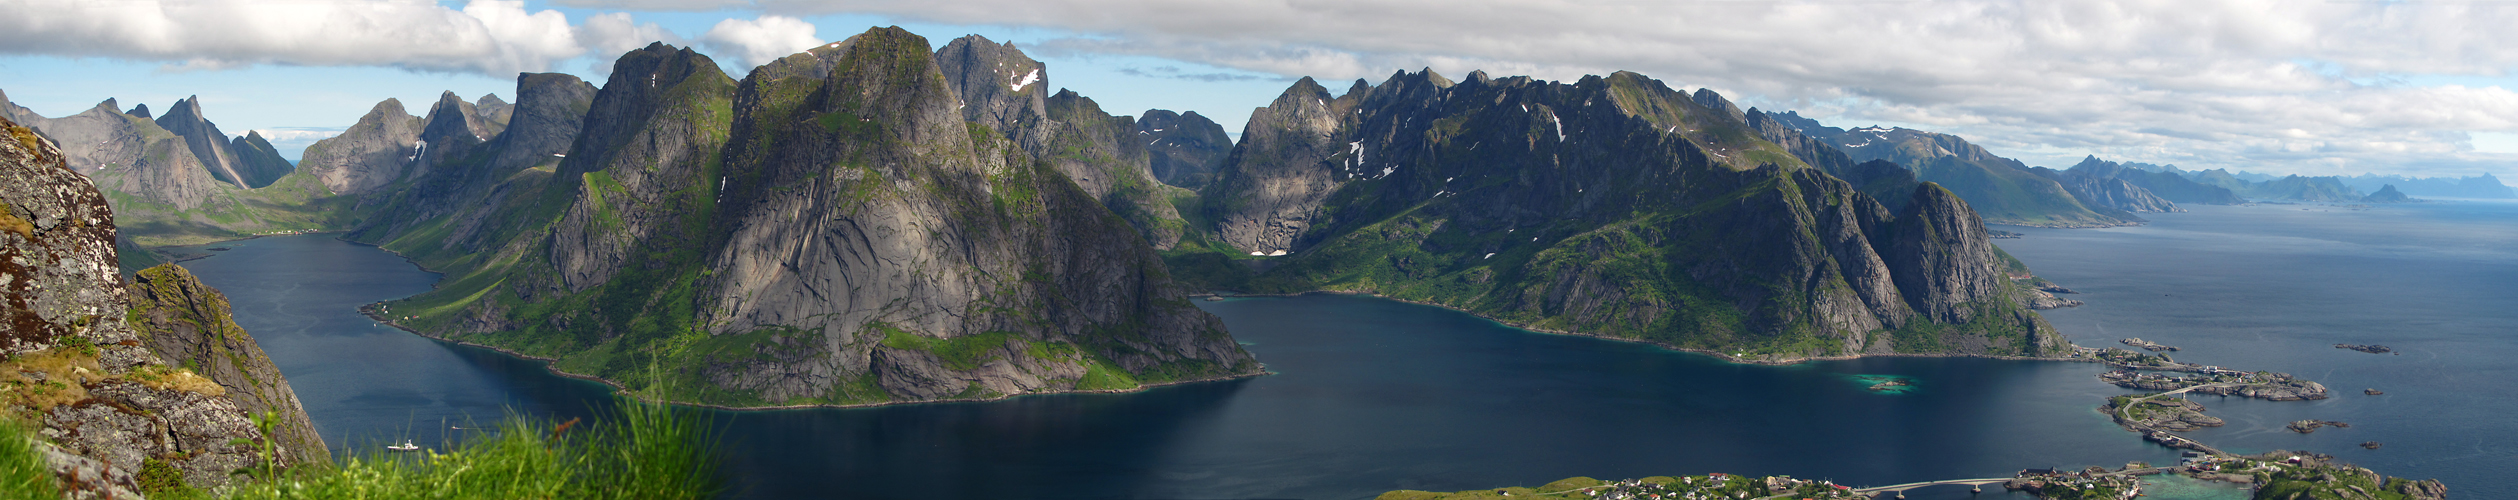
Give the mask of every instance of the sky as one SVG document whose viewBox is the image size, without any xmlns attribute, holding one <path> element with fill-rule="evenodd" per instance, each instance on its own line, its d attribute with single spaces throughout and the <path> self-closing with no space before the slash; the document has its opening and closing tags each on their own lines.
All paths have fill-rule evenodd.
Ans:
<svg viewBox="0 0 2518 500">
<path fill-rule="evenodd" d="M 74 114 L 109 98 L 159 109 L 187 96 L 200 95 L 207 115 L 233 136 L 260 129 L 291 151 L 350 124 L 388 96 L 419 113 L 442 92 L 511 99 L 517 72 L 566 72 L 600 84 L 618 54 L 657 41 L 698 48 L 738 77 L 764 61 L 881 26 L 900 25 L 940 45 L 968 33 L 1010 42 L 1049 65 L 1049 83 L 1092 97 L 1115 115 L 1158 109 L 1198 111 L 1237 133 L 1250 113 L 1305 75 L 1341 91 L 1348 81 L 1428 68 L 1456 79 L 1472 70 L 1560 81 L 1628 69 L 1685 89 L 1712 88 L 1746 107 L 1793 111 L 1840 128 L 1884 124 L 1953 134 L 2032 165 L 2067 167 L 2084 157 L 2275 173 L 2518 177 L 2518 17 L 2518 2 L 2476 1 L 1506 0 L 913 0 L 472 0 L 0 0 L 0 93 L 48 117 Z"/>
</svg>

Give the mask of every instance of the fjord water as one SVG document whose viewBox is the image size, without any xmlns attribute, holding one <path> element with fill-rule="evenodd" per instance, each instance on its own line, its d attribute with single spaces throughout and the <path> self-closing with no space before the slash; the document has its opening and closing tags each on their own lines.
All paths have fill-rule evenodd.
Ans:
<svg viewBox="0 0 2518 500">
<path fill-rule="evenodd" d="M 2193 206 L 2184 214 L 2146 214 L 2148 226 L 2094 230 L 2021 230 L 2025 238 L 1997 242 L 2089 305 L 2045 314 L 2080 345 L 2096 346 L 2133 336 L 2179 347 L 2178 360 L 2235 368 L 2282 371 L 2321 382 L 2334 392 L 2332 399 L 2310 402 L 2276 402 L 2214 397 L 2195 399 L 2229 424 L 2189 435 L 2234 452 L 2311 449 L 2391 475 L 2442 479 L 2456 497 L 2518 498 L 2518 202 L 2452 200 L 2365 209 L 2305 205 Z M 2283 428 L 2299 419 L 2335 420 L 2352 424 L 2301 435 Z M 2378 355 L 2333 348 L 2338 343 L 2387 345 L 2401 354 Z M 2358 446 L 2367 440 L 2384 444 L 2374 451 Z M 2379 389 L 2384 395 L 2363 395 L 2363 389 Z"/>
<path fill-rule="evenodd" d="M 2119 389 L 2095 381 L 2100 365 L 1954 358 L 1883 358 L 1774 367 L 1737 365 L 1637 344 L 1524 332 L 1457 312 L 1366 297 L 1305 296 L 1204 302 L 1277 375 L 1115 394 L 1027 396 L 999 402 L 716 413 L 729 434 L 729 477 L 745 498 L 1365 498 L 1390 489 L 1457 490 L 1542 483 L 1570 476 L 1617 478 L 1700 473 L 1785 474 L 1862 485 L 2009 475 L 2020 468 L 2174 462 L 2175 455 L 2116 428 L 2092 408 Z M 2233 367 L 2283 370 L 2326 382 L 2338 398 L 2309 404 L 2199 398 L 2232 425 L 2195 436 L 2242 451 L 2313 448 L 2396 475 L 2443 478 L 2459 496 L 2511 494 L 2513 389 L 2511 285 L 2518 285 L 2517 204 L 2438 204 L 2293 214 L 2301 207 L 2196 207 L 2194 213 L 2158 215 L 2151 226 L 2102 230 L 2026 230 L 2028 238 L 1999 242 L 2092 304 L 2048 315 L 2084 346 L 2136 335 L 2187 348 L 2178 358 Z M 494 420 L 507 411 L 571 418 L 609 403 L 602 385 L 550 375 L 537 363 L 422 338 L 367 321 L 354 306 L 424 291 L 436 277 L 379 250 L 316 235 L 236 241 L 212 258 L 185 263 L 234 301 L 237 321 L 255 334 L 295 385 L 320 430 L 336 448 L 409 437 L 428 444 L 455 434 L 437 421 Z M 2302 437 L 2279 428 L 2297 417 L 2354 423 Z M 2330 348 L 2335 342 L 2380 343 L 2415 352 L 2387 357 Z M 1968 498 L 1965 488 L 1914 491 L 1913 498 Z M 1891 378 L 1916 384 L 1903 392 L 1871 391 L 1867 386 Z M 2389 391 L 2387 396 L 2359 396 L 2363 385 Z M 2380 451 L 2357 448 L 2366 439 L 2387 442 Z"/>
</svg>

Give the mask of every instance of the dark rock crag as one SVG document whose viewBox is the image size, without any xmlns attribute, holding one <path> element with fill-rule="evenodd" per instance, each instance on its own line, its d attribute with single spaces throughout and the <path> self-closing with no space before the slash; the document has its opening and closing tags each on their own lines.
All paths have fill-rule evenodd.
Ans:
<svg viewBox="0 0 2518 500">
<path fill-rule="evenodd" d="M 1168 110 L 1151 109 L 1145 111 L 1137 123 L 1140 135 L 1150 156 L 1150 170 L 1160 182 L 1196 191 L 1212 180 L 1213 175 L 1235 144 L 1221 126 L 1194 111 L 1179 114 Z"/>
</svg>

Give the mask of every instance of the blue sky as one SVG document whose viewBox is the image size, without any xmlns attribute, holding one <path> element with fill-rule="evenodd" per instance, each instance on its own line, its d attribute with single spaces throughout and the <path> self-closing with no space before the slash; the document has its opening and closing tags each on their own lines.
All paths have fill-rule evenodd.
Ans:
<svg viewBox="0 0 2518 500">
<path fill-rule="evenodd" d="M 137 0 L 110 2 L 0 0 L 0 92 L 48 117 L 76 113 L 108 97 L 157 108 L 194 94 L 227 132 L 281 130 L 295 147 L 351 122 L 382 98 L 399 98 L 415 110 L 449 89 L 469 100 L 491 92 L 510 98 L 516 71 L 559 71 L 601 82 L 604 63 L 622 51 L 659 39 L 708 52 L 739 77 L 753 62 L 882 26 L 901 25 L 939 44 L 969 33 L 1012 42 L 1050 65 L 1050 84 L 1082 92 L 1120 115 L 1156 108 L 1205 113 L 1232 131 L 1297 77 L 1312 76 L 1339 90 L 1345 81 L 1428 67 L 1455 78 L 1473 69 L 1559 80 L 1630 69 L 1683 88 L 1710 87 L 1748 106 L 1794 110 L 1837 126 L 1890 125 L 1951 133 L 2034 165 L 2065 166 L 2090 153 L 2111 159 L 2282 173 L 2518 176 L 2518 29 L 2518 4 L 2487 2 L 1841 0 L 1721 1 L 1603 0 L 1354 0 L 1326 2 L 1063 0 L 781 0 L 335 1 Z"/>
</svg>

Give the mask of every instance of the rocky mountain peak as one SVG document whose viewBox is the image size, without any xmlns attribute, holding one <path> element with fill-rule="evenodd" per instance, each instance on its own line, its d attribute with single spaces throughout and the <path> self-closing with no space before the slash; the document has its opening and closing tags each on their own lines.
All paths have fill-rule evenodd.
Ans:
<svg viewBox="0 0 2518 500">
<path fill-rule="evenodd" d="M 1048 139 L 1051 128 L 1047 123 L 1046 98 L 1050 93 L 1049 73 L 1045 65 L 1029 57 L 1010 42 L 1000 44 L 976 34 L 955 39 L 934 53 L 934 60 L 961 102 L 960 114 L 967 120 L 978 122 L 1015 139 L 1029 149 L 1038 150 Z"/>
<path fill-rule="evenodd" d="M 152 118 L 151 112 L 145 103 L 135 105 L 130 111 L 124 113 L 132 116 L 145 119 Z"/>
<path fill-rule="evenodd" d="M 1158 180 L 1166 184 L 1196 190 L 1210 182 L 1216 170 L 1232 148 L 1233 142 L 1220 125 L 1194 111 L 1179 114 L 1168 110 L 1152 109 L 1142 112 L 1136 128 L 1149 151 L 1149 169 Z"/>
<path fill-rule="evenodd" d="M 708 57 L 691 50 L 656 42 L 646 47 L 628 52 L 616 60 L 609 78 L 596 95 L 585 117 L 585 124 L 576 144 L 559 167 L 564 182 L 582 173 L 608 169 L 611 156 L 620 154 L 630 139 L 646 129 L 657 112 L 676 102 L 685 102 L 694 97 L 675 90 L 696 81 L 711 92 L 730 90 L 734 82 Z M 689 131 L 673 132 L 685 136 Z"/>
<path fill-rule="evenodd" d="M 374 106 L 353 125 L 339 135 L 319 141 L 307 149 L 300 166 L 310 172 L 334 194 L 353 194 L 369 192 L 401 178 L 426 150 L 419 138 L 419 131 L 424 125 L 420 118 L 409 115 L 399 99 L 387 98 Z"/>
<path fill-rule="evenodd" d="M 203 115 L 200 99 L 197 95 L 179 101 L 154 121 L 158 126 L 181 137 L 202 166 L 207 167 L 215 179 L 242 187 L 251 187 L 257 179 L 267 184 L 267 180 L 247 177 L 242 164 L 228 148 L 229 138 Z"/>
<path fill-rule="evenodd" d="M 1743 122 L 1747 121 L 1747 115 L 1743 110 L 1716 92 L 1709 89 L 1700 88 L 1690 96 L 1694 102 L 1707 108 L 1721 112 Z"/>
</svg>

